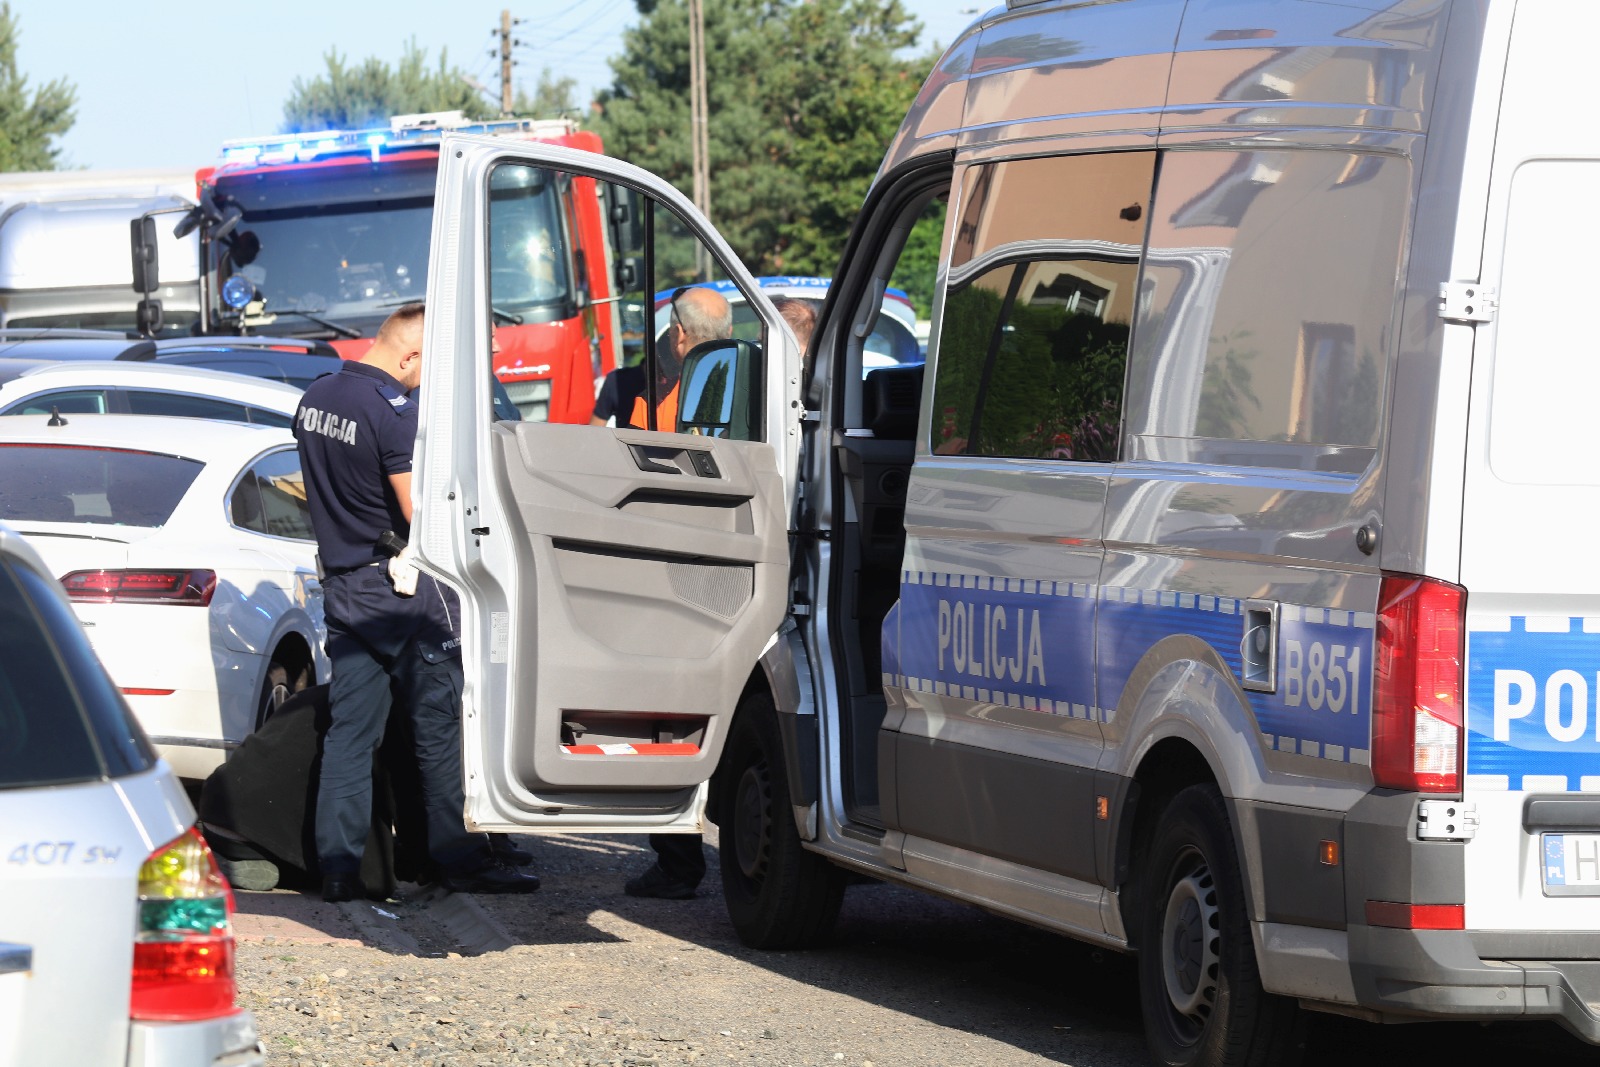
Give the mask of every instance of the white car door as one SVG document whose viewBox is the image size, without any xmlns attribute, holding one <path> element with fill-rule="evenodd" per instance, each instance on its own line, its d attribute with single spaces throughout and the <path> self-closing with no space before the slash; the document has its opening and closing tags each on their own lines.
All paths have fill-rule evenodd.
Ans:
<svg viewBox="0 0 1600 1067">
<path fill-rule="evenodd" d="M 680 193 L 645 171 L 600 155 L 509 139 L 450 137 L 442 146 L 429 273 L 421 428 L 415 459 L 413 539 L 424 565 L 460 591 L 463 605 L 464 767 L 467 820 L 472 827 L 639 831 L 698 830 L 705 782 L 716 767 L 733 708 L 787 611 L 789 505 L 798 436 L 798 350 L 782 320 L 732 252 Z M 493 421 L 490 355 L 495 324 L 537 328 L 539 307 L 490 308 L 490 278 L 537 267 L 534 254 L 552 238 L 537 205 L 551 185 L 575 195 L 598 195 L 609 221 L 610 257 L 624 311 L 642 348 L 654 299 L 692 282 L 732 281 L 764 322 L 764 344 L 728 341 L 685 365 L 682 394 L 655 395 L 660 430 Z M 587 296 L 574 287 L 569 298 L 583 309 Z"/>
</svg>

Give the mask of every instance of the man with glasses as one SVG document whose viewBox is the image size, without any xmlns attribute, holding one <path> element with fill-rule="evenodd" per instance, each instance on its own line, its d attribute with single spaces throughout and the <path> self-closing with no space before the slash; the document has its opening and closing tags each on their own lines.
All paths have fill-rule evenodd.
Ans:
<svg viewBox="0 0 1600 1067">
<path fill-rule="evenodd" d="M 684 357 L 698 344 L 732 337 L 732 311 L 728 301 L 713 289 L 699 286 L 677 288 L 671 295 L 669 325 L 656 341 L 655 377 L 656 429 L 669 432 L 676 429 L 678 409 L 678 384 Z M 649 429 L 646 381 L 647 367 L 643 365 L 619 368 L 607 375 L 597 397 L 591 423 L 641 429 Z"/>
</svg>

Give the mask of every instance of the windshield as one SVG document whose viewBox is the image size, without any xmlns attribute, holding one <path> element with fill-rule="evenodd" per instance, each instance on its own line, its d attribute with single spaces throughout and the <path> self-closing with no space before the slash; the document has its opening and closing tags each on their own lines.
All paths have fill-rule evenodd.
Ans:
<svg viewBox="0 0 1600 1067">
<path fill-rule="evenodd" d="M 138 451 L 70 445 L 0 444 L 0 521 L 74 522 L 159 528 L 166 522 L 203 467 L 200 461 Z"/>
<path fill-rule="evenodd" d="M 389 163 L 294 168 L 221 176 L 216 183 L 216 196 L 237 202 L 245 213 L 234 235 L 213 245 L 218 287 L 236 272 L 251 281 L 271 314 L 301 309 L 371 335 L 395 305 L 424 298 L 430 244 L 436 158 L 430 154 L 426 159 Z M 274 332 L 297 334 L 325 332 L 318 323 L 286 317 L 274 325 Z"/>
<path fill-rule="evenodd" d="M 285 312 L 302 311 L 370 336 L 397 305 L 425 298 L 437 159 L 430 153 L 425 158 L 345 165 L 296 167 L 219 176 L 215 195 L 239 204 L 245 213 L 235 235 L 214 246 L 218 289 L 235 272 L 247 278 L 266 302 L 265 312 L 280 315 L 271 332 L 289 335 L 328 334 L 328 326 Z M 493 255 L 491 285 L 494 308 L 522 321 L 541 322 L 571 314 L 556 312 L 572 299 L 571 277 L 556 185 L 542 169 L 519 166 L 498 166 L 491 181 Z"/>
</svg>

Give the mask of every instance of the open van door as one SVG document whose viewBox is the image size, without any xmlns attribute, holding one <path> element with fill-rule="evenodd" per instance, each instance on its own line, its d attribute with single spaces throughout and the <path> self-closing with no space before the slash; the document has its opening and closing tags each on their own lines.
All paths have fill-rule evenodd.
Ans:
<svg viewBox="0 0 1600 1067">
<path fill-rule="evenodd" d="M 415 542 L 424 567 L 458 589 L 462 602 L 464 765 L 467 822 L 476 829 L 698 830 L 706 783 L 716 766 L 738 698 L 787 612 L 789 498 L 797 438 L 799 355 L 790 333 L 737 258 L 681 194 L 645 171 L 609 157 L 529 142 L 450 136 L 442 145 L 429 269 L 421 427 L 414 463 Z M 658 343 L 648 325 L 661 298 L 682 311 L 681 286 L 731 281 L 763 322 L 763 343 L 730 340 L 704 344 L 682 361 L 682 381 L 615 409 L 616 426 L 495 422 L 491 416 L 492 330 L 499 323 L 535 320 L 582 296 L 542 257 L 564 220 L 539 211 L 541 187 L 574 174 L 607 184 L 610 240 L 625 346 L 646 364 L 633 380 L 641 387 L 654 378 L 652 360 L 674 363 L 670 342 L 678 319 Z M 618 428 L 632 417 L 648 428 Z"/>
</svg>

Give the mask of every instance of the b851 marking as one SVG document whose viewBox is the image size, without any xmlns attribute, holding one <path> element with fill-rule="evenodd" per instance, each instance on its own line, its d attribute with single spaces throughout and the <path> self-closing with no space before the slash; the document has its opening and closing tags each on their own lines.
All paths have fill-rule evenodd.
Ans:
<svg viewBox="0 0 1600 1067">
<path fill-rule="evenodd" d="M 1290 707 L 1307 707 L 1314 711 L 1347 712 L 1353 715 L 1360 715 L 1363 648 L 1359 645 L 1336 644 L 1313 641 L 1308 643 L 1286 638 L 1283 644 L 1282 670 L 1284 704 Z"/>
</svg>

